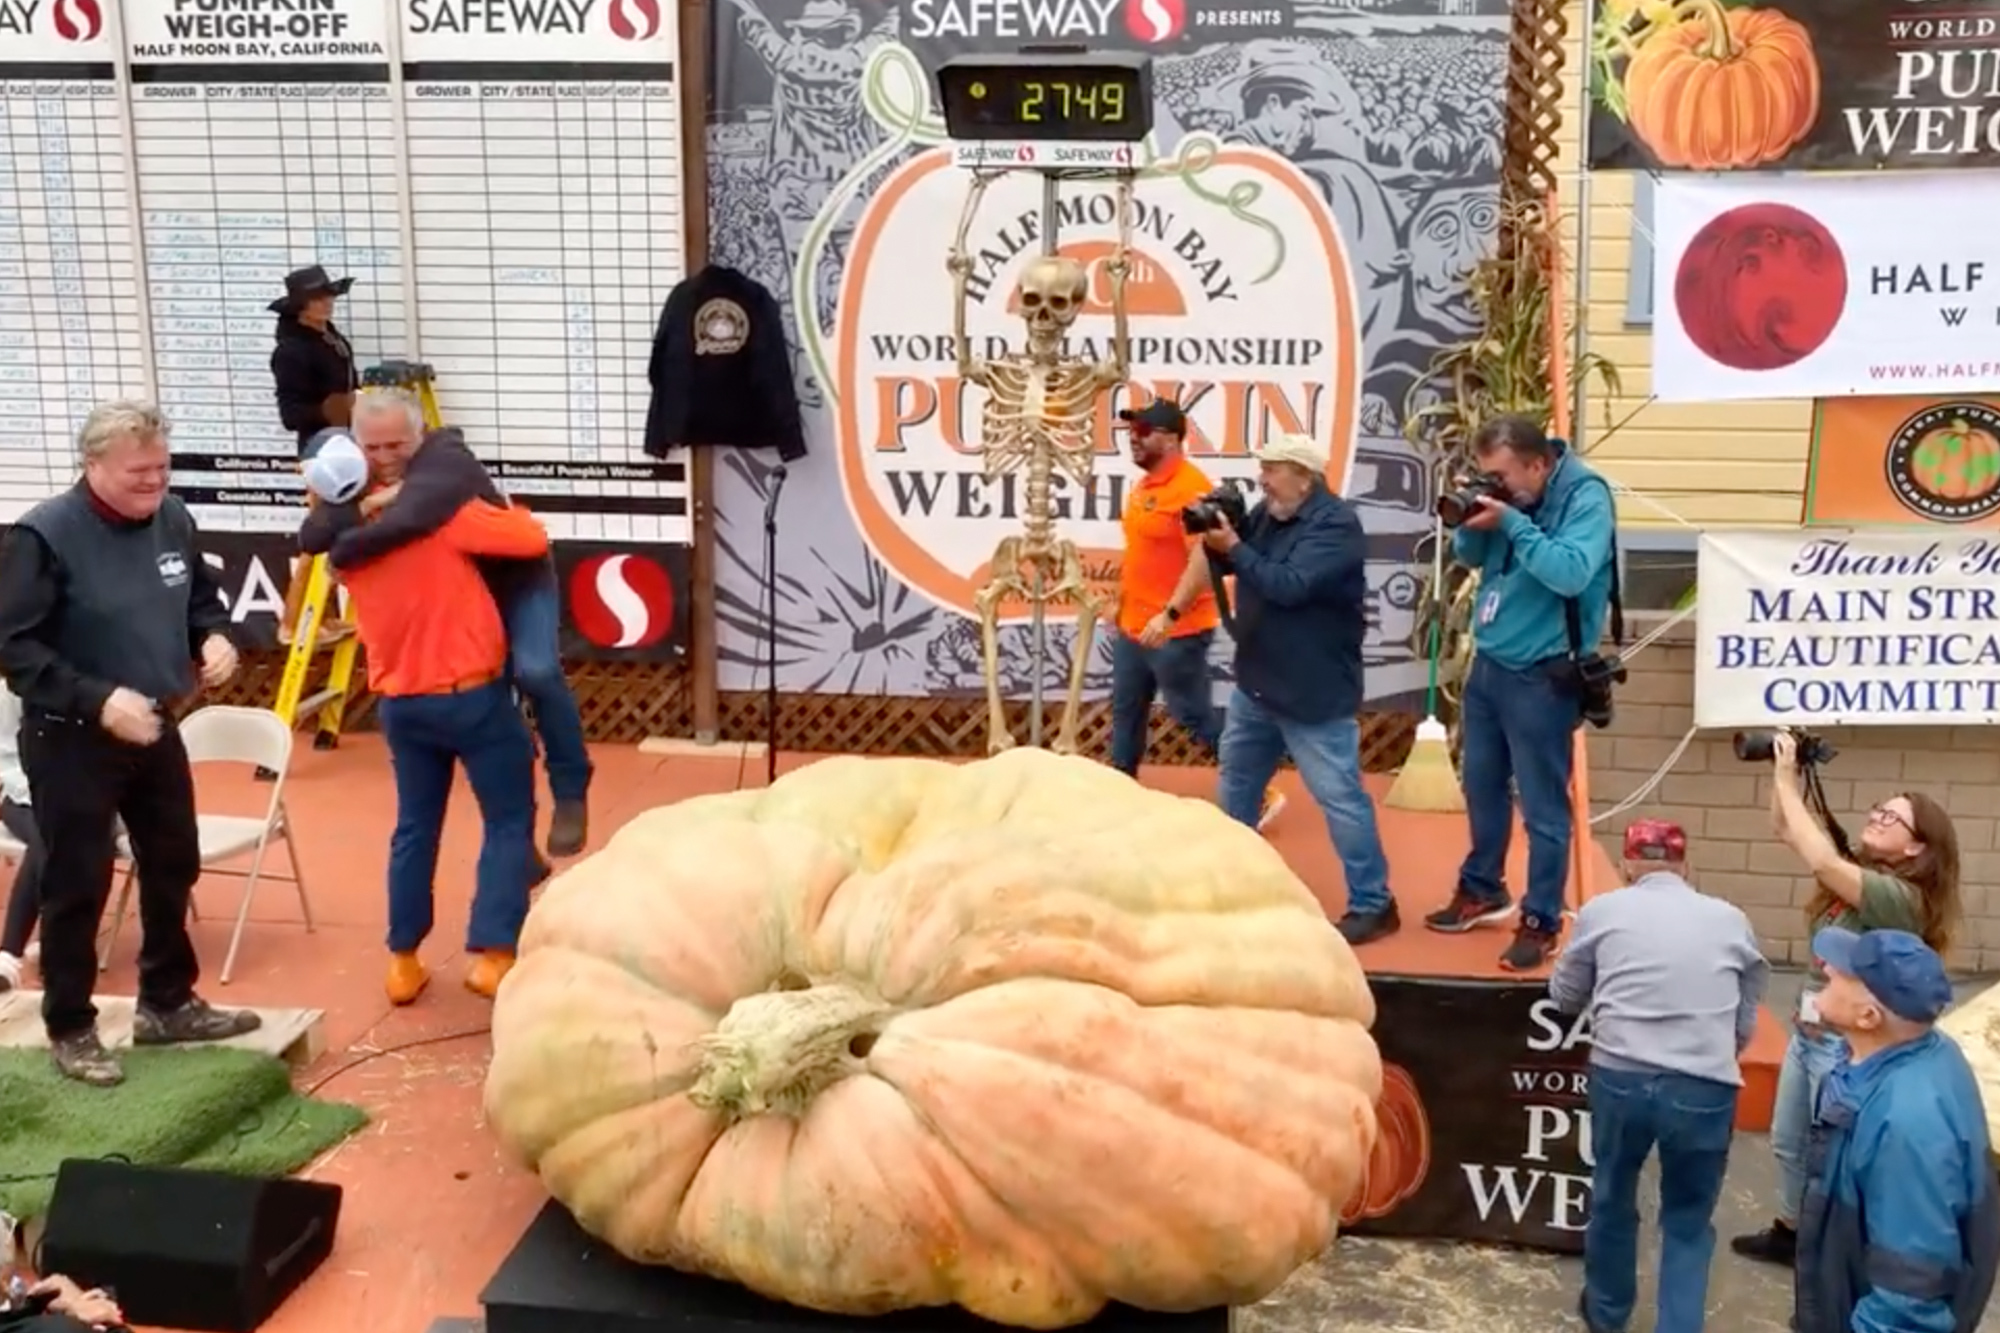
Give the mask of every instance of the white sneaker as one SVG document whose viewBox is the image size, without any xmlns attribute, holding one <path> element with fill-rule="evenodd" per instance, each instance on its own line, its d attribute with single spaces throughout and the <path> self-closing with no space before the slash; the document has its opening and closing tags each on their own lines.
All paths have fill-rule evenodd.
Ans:
<svg viewBox="0 0 2000 1333">
<path fill-rule="evenodd" d="M 22 972 L 22 961 L 11 954 L 0 952 L 0 995 L 15 989 L 21 984 Z"/>
</svg>

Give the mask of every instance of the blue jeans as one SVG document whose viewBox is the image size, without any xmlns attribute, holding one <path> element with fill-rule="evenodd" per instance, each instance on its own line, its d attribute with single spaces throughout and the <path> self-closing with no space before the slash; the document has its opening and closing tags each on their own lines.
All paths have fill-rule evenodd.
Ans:
<svg viewBox="0 0 2000 1333">
<path fill-rule="evenodd" d="M 1372 802 L 1362 784 L 1358 720 L 1350 717 L 1315 723 L 1300 722 L 1268 709 L 1239 688 L 1232 694 L 1220 743 L 1219 799 L 1224 812 L 1252 829 L 1258 825 L 1264 793 L 1285 753 L 1291 754 L 1305 788 L 1319 806 L 1345 875 L 1348 911 L 1366 914 L 1384 910 L 1392 904 L 1388 881 L 1388 866 Z"/>
<path fill-rule="evenodd" d="M 1214 631 L 1202 631 L 1169 639 L 1159 647 L 1150 650 L 1122 632 L 1114 633 L 1112 654 L 1110 763 L 1118 770 L 1135 776 L 1147 750 L 1152 706 L 1156 695 L 1163 697 L 1172 718 L 1213 754 L 1220 736 L 1207 662 Z"/>
<path fill-rule="evenodd" d="M 1770 1132 L 1771 1147 L 1779 1169 L 1778 1216 L 1785 1222 L 1796 1227 L 1808 1181 L 1808 1146 L 1821 1085 L 1847 1051 L 1844 1040 L 1828 1030 L 1810 1034 L 1794 1025 L 1778 1076 Z"/>
<path fill-rule="evenodd" d="M 1513 792 L 1517 791 L 1529 843 L 1528 879 L 1523 912 L 1525 925 L 1553 932 L 1561 926 L 1573 831 L 1570 792 L 1573 735 L 1581 720 L 1579 703 L 1539 667 L 1517 671 L 1476 656 L 1465 685 L 1461 707 L 1461 773 L 1472 846 L 1460 872 L 1458 889 L 1481 902 L 1502 906 L 1510 899 L 1503 878 L 1513 829 Z"/>
<path fill-rule="evenodd" d="M 565 677 L 560 656 L 560 601 L 553 582 L 516 595 L 505 609 L 510 651 L 509 669 L 516 688 L 531 702 L 543 749 L 552 798 L 559 802 L 583 801 L 586 796 L 592 772 L 579 709 Z"/>
<path fill-rule="evenodd" d="M 1637 1294 L 1638 1184 L 1646 1160 L 1657 1146 L 1660 1158 L 1660 1214 L 1661 1246 L 1656 1333 L 1699 1333 L 1703 1326 L 1710 1266 L 1716 1237 L 1712 1219 L 1723 1183 L 1733 1131 L 1738 1089 L 1725 1083 L 1675 1073 L 1616 1070 L 1593 1065 L 1590 1074 L 1591 1139 L 1594 1159 L 1591 1214 L 1586 1231 L 1584 1304 L 1594 1325 L 1607 1330 L 1623 1330 L 1632 1316 Z"/>
<path fill-rule="evenodd" d="M 537 868 L 533 841 L 535 808 L 533 743 L 506 683 L 497 681 L 460 693 L 382 698 L 378 712 L 395 774 L 398 812 L 390 849 L 388 947 L 395 952 L 415 952 L 434 925 L 433 886 L 441 834 L 457 762 L 463 764 L 485 826 L 465 946 L 473 951 L 514 949 Z"/>
</svg>

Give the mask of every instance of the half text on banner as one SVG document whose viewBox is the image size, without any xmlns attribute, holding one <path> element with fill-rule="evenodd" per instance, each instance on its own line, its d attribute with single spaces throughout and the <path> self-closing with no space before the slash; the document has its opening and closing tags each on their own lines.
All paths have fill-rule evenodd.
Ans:
<svg viewBox="0 0 2000 1333">
<path fill-rule="evenodd" d="M 1956 724 L 2000 722 L 2000 537 L 1982 531 L 1957 534 L 1855 530 L 1839 532 L 1704 532 L 1699 551 L 1695 719 L 1698 727 Z"/>
<path fill-rule="evenodd" d="M 1928 173 L 1856 177 L 1746 175 L 1663 179 L 1655 198 L 1655 291 L 1661 294 L 1654 327 L 1654 391 L 1663 402 L 1969 392 L 2000 388 L 2000 237 L 1978 222 L 2000 206 L 2000 176 Z"/>
</svg>

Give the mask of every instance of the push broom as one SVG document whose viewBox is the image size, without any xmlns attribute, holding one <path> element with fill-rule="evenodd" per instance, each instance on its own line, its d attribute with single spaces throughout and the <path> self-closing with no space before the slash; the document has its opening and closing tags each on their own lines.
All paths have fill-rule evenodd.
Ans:
<svg viewBox="0 0 2000 1333">
<path fill-rule="evenodd" d="M 1460 782 L 1451 760 L 1448 730 L 1437 717 L 1443 617 L 1446 609 L 1442 602 L 1444 533 L 1440 531 L 1434 543 L 1432 593 L 1439 600 L 1432 610 L 1428 647 L 1428 677 L 1424 718 L 1418 726 L 1413 747 L 1384 800 L 1385 805 L 1398 809 L 1433 812 L 1458 812 L 1466 809 Z"/>
</svg>

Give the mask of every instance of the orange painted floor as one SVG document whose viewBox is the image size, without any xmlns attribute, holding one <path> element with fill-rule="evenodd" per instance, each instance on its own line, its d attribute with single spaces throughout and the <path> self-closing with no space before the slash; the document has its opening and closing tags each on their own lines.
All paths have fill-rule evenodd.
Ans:
<svg viewBox="0 0 2000 1333">
<path fill-rule="evenodd" d="M 393 814 L 393 785 L 381 742 L 364 734 L 331 753 L 299 751 L 287 792 L 320 929 L 306 935 L 289 885 L 263 884 L 232 985 L 203 988 L 216 1003 L 322 1008 L 327 1016 L 328 1055 L 301 1075 L 302 1088 L 368 1108 L 374 1123 L 306 1173 L 347 1187 L 338 1245 L 330 1262 L 265 1326 L 274 1333 L 422 1333 L 436 1317 L 478 1314 L 478 1293 L 544 1198 L 534 1177 L 504 1161 L 481 1124 L 480 1093 L 487 1052 L 488 1005 L 460 988 L 458 938 L 465 920 L 478 835 L 474 804 L 461 788 L 448 823 L 438 881 L 438 929 L 426 951 L 433 987 L 414 1007 L 394 1011 L 381 996 L 384 874 Z M 1383 829 L 1406 928 L 1360 952 L 1371 972 L 1491 976 L 1507 936 L 1495 930 L 1445 938 L 1423 930 L 1419 918 L 1447 896 L 1466 843 L 1462 817 L 1383 812 Z M 600 747 L 596 754 L 594 845 L 644 809 L 693 795 L 763 784 L 763 760 L 647 756 L 630 747 Z M 1289 807 L 1271 831 L 1272 839 L 1332 912 L 1342 902 L 1341 876 L 1318 813 L 1288 773 Z M 242 881 L 213 875 L 201 884 L 197 942 L 211 969 L 222 958 Z M 203 775 L 204 809 L 258 811 L 269 790 L 247 780 Z M 1213 772 L 1165 768 L 1147 773 L 1149 783 L 1184 794 L 1212 796 Z M 130 995 L 136 937 L 128 926 L 101 989 Z M 1518 885 L 1524 851 L 1518 838 L 1511 877 Z M 1601 886 L 1613 872 L 1593 848 Z M 812 762 L 813 756 L 785 756 L 785 769 Z"/>
</svg>

